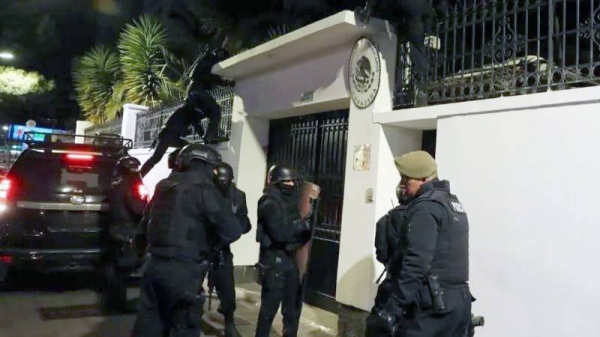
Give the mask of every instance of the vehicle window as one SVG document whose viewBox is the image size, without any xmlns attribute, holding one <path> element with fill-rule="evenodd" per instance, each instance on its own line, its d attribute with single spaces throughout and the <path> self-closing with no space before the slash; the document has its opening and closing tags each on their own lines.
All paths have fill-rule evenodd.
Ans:
<svg viewBox="0 0 600 337">
<path fill-rule="evenodd" d="M 53 191 L 67 193 L 105 194 L 110 187 L 111 175 L 115 162 L 97 157 L 90 161 L 71 161 L 67 159 L 64 154 L 49 154 L 32 151 L 29 151 L 18 159 L 11 171 L 11 175 L 15 176 L 19 181 L 20 188 L 33 193 L 48 191 Z"/>
</svg>

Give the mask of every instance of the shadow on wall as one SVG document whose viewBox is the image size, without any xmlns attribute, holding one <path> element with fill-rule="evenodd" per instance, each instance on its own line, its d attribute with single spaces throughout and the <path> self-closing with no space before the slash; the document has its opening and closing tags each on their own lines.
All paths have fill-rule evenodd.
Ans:
<svg viewBox="0 0 600 337">
<path fill-rule="evenodd" d="M 371 276 L 367 279 L 373 279 L 375 272 L 374 260 L 370 257 L 365 257 L 355 264 L 339 279 L 338 288 L 338 294 L 340 290 L 347 294 L 353 294 L 353 296 L 365 296 L 362 294 L 367 294 L 372 297 L 372 301 L 374 301 L 376 286 L 374 283 L 370 284 L 363 284 L 356 281 L 359 279 L 364 279 L 365 272 Z M 338 336 L 351 337 L 364 337 L 365 325 L 366 319 L 368 312 L 348 306 L 342 305 L 339 312 L 338 325 Z"/>
</svg>

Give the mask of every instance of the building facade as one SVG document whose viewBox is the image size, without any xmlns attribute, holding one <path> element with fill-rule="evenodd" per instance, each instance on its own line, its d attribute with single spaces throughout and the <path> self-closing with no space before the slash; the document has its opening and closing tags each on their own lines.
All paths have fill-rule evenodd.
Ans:
<svg viewBox="0 0 600 337">
<path fill-rule="evenodd" d="M 375 281 L 384 268 L 374 258 L 375 222 L 395 204 L 395 188 L 400 178 L 392 158 L 420 148 L 435 154 L 441 178 L 448 180 L 468 212 L 471 224 L 470 245 L 471 288 L 477 300 L 472 311 L 486 317 L 486 326 L 478 331 L 477 336 L 596 336 L 594 304 L 600 295 L 594 281 L 600 274 L 593 260 L 600 252 L 596 239 L 600 233 L 594 211 L 600 201 L 591 178 L 600 170 L 600 161 L 593 151 L 600 146 L 600 87 L 592 85 L 561 91 L 574 71 L 563 66 L 559 83 L 539 84 L 550 78 L 539 75 L 535 86 L 501 89 L 490 72 L 498 66 L 514 74 L 520 71 L 513 59 L 477 65 L 478 71 L 457 70 L 443 78 L 432 101 L 443 104 L 394 110 L 394 91 L 409 86 L 410 70 L 396 74 L 397 39 L 389 23 L 374 19 L 368 26 L 357 21 L 353 12 L 344 11 L 278 38 L 222 62 L 212 72 L 236 81 L 231 114 L 230 141 L 218 146 L 225 160 L 233 166 L 237 186 L 246 192 L 252 223 L 256 224 L 256 205 L 262 193 L 270 164 L 287 163 L 297 166 L 306 179 L 319 183 L 323 190 L 309 272 L 307 301 L 340 313 L 340 323 L 348 314 L 362 317 L 372 307 L 376 291 Z M 254 230 L 232 245 L 236 266 L 253 266 L 258 260 L 258 248 Z M 136 116 L 144 107 L 127 106 L 121 134 L 135 138 Z M 150 188 L 167 173 L 166 156 L 145 179 Z M 528 70 L 516 80 L 536 71 L 551 75 L 555 68 L 538 64 L 537 70 Z M 445 40 L 440 33 L 429 46 L 441 53 Z M 143 161 L 151 154 L 147 147 L 131 151 Z M 464 82 L 467 77 L 479 80 L 482 88 L 475 90 L 474 80 Z M 532 61 L 527 55 L 521 61 Z"/>
</svg>

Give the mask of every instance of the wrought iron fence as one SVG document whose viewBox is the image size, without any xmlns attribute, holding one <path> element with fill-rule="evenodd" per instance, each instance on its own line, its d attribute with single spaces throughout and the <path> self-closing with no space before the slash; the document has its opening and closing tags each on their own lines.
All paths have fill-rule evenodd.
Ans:
<svg viewBox="0 0 600 337">
<path fill-rule="evenodd" d="M 425 85 L 417 89 L 416 72 L 410 58 L 410 46 L 406 43 L 400 45 L 396 82 L 395 108 L 415 107 L 415 98 L 418 90 L 426 95 L 428 104 L 434 104 L 540 92 L 550 90 L 558 90 L 600 84 L 600 0 L 460 0 L 443 18 L 438 19 L 433 33 L 426 37 L 426 52 L 428 56 L 428 71 L 423 78 Z"/>
<path fill-rule="evenodd" d="M 93 136 L 97 134 L 114 134 L 121 135 L 122 121 L 121 117 L 102 125 L 94 126 L 90 127 L 85 130 L 85 136 Z M 86 143 L 90 143 L 92 140 L 91 138 L 87 138 L 83 141 Z"/>
<path fill-rule="evenodd" d="M 172 113 L 184 104 L 184 101 L 151 109 L 147 112 L 138 114 L 136 122 L 136 130 L 134 144 L 134 148 L 145 148 L 151 145 L 160 130 Z M 218 87 L 210 92 L 211 96 L 214 98 L 221 108 L 221 119 L 219 125 L 219 138 L 229 138 L 231 130 L 231 120 L 233 104 L 234 91 L 232 87 Z M 200 137 L 190 125 L 190 132 L 186 139 L 189 140 L 199 140 Z M 202 121 L 203 134 L 208 126 L 208 119 Z"/>
</svg>

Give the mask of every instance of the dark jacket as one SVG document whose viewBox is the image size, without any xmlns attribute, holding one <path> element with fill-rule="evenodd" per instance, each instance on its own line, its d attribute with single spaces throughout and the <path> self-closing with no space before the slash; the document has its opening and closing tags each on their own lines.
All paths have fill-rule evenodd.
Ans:
<svg viewBox="0 0 600 337">
<path fill-rule="evenodd" d="M 268 249 L 283 250 L 281 251 L 291 252 L 306 242 L 310 237 L 310 224 L 309 220 L 301 220 L 299 209 L 299 195 L 291 196 L 284 196 L 279 189 L 273 185 L 269 185 L 265 190 L 263 197 L 259 200 L 258 207 L 257 240 L 261 245 L 261 250 Z"/>
<path fill-rule="evenodd" d="M 400 231 L 404 214 L 406 210 L 405 204 L 391 209 L 387 214 L 380 218 L 376 225 L 375 245 L 376 251 L 376 257 L 378 261 L 387 266 L 389 260 L 397 246 L 400 234 Z"/>
<path fill-rule="evenodd" d="M 448 182 L 435 179 L 424 184 L 418 192 L 416 198 L 411 201 L 406 210 L 404 226 L 406 227 L 403 237 L 405 243 L 398 249 L 403 251 L 398 260 L 394 259 L 391 263 L 399 263 L 399 274 L 394 277 L 398 286 L 397 299 L 400 306 L 405 307 L 416 301 L 418 294 L 426 284 L 424 280 L 431 275 L 437 275 L 442 286 L 454 286 L 464 284 L 468 281 L 469 268 L 468 240 L 469 225 L 467 216 L 457 197 L 450 193 L 450 187 Z"/>
<path fill-rule="evenodd" d="M 193 259 L 206 257 L 209 251 L 227 246 L 239 238 L 243 231 L 239 220 L 233 213 L 229 202 L 214 185 L 211 169 L 207 166 L 201 170 L 191 170 L 178 174 L 172 175 L 158 184 L 156 193 L 150 203 L 140 224 L 137 242 L 148 241 L 149 253 L 157 255 L 173 254 Z"/>
</svg>

